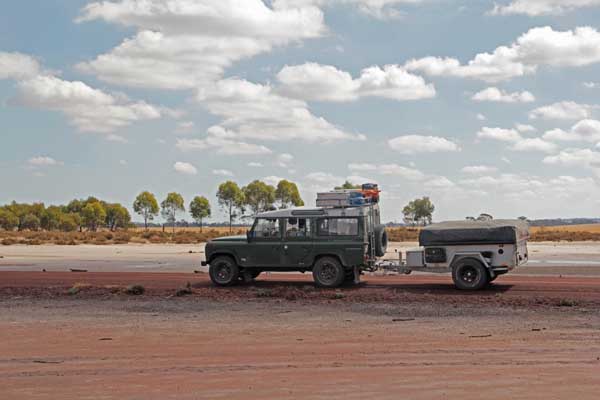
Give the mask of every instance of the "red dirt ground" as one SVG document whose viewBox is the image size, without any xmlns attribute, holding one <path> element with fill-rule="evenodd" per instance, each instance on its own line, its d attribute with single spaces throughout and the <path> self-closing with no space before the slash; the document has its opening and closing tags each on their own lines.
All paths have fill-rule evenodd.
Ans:
<svg viewBox="0 0 600 400">
<path fill-rule="evenodd" d="M 206 274 L 0 272 L 0 399 L 17 399 L 313 399 L 545 399 L 597 399 L 600 387 L 600 278 L 501 277 L 487 292 L 465 293 L 456 291 L 448 277 L 415 275 L 411 276 L 366 277 L 363 286 L 336 290 L 315 290 L 308 275 L 272 275 L 259 278 L 256 284 L 225 289 L 211 287 Z M 144 296 L 128 296 L 114 289 L 140 283 L 148 290 Z M 191 282 L 194 294 L 180 298 L 173 296 L 176 289 Z M 65 292 L 76 283 L 82 290 L 71 297 Z"/>
</svg>

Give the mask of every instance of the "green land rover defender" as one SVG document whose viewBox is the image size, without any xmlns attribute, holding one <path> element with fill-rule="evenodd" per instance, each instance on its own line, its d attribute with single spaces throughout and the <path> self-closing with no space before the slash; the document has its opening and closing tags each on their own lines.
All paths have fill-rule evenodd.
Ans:
<svg viewBox="0 0 600 400">
<path fill-rule="evenodd" d="M 362 270 L 369 269 L 375 264 L 376 258 L 384 256 L 387 248 L 387 235 L 384 226 L 380 224 L 380 211 L 378 203 L 351 207 L 295 208 L 260 213 L 256 216 L 252 227 L 245 236 L 234 236 L 215 239 L 208 242 L 205 249 L 206 260 L 202 265 L 209 265 L 210 278 L 217 286 L 229 286 L 241 281 L 248 282 L 255 278 L 264 271 L 312 271 L 315 283 L 319 286 L 328 288 L 337 287 L 345 283 L 358 283 Z"/>
</svg>

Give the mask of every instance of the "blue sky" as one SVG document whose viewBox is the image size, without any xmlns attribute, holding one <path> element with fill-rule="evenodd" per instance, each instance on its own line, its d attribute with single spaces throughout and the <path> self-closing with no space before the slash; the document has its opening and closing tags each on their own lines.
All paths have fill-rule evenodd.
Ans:
<svg viewBox="0 0 600 400">
<path fill-rule="evenodd" d="M 519 0 L 485 1 L 431 0 L 199 0 L 141 1 L 25 0 L 4 5 L 0 20 L 0 202 L 18 201 L 56 203 L 90 195 L 130 205 L 138 191 L 152 190 L 161 201 L 169 191 L 180 191 L 188 201 L 196 194 L 207 195 L 217 212 L 215 194 L 218 183 L 230 178 L 244 185 L 253 179 L 297 181 L 308 204 L 313 204 L 315 193 L 347 180 L 379 182 L 383 190 L 384 220 L 401 220 L 401 209 L 410 199 L 428 194 L 436 205 L 435 219 L 462 218 L 485 211 L 499 217 L 556 217 L 597 216 L 600 188 L 600 0 Z M 213 220 L 224 219 L 218 211 Z"/>
</svg>

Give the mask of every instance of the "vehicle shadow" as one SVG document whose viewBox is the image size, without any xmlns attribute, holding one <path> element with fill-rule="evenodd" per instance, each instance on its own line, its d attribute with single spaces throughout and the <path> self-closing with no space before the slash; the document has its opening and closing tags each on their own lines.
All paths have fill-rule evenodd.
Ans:
<svg viewBox="0 0 600 400">
<path fill-rule="evenodd" d="M 479 296 L 484 295 L 494 295 L 510 291 L 514 285 L 502 283 L 493 283 L 482 290 L 478 291 L 464 291 L 456 289 L 452 282 L 447 283 L 396 283 L 398 282 L 388 283 L 379 282 L 375 283 L 362 282 L 356 285 L 347 284 L 335 289 L 327 289 L 319 288 L 319 290 L 344 291 L 348 292 L 364 290 L 382 290 L 380 291 L 392 290 L 398 292 L 402 292 L 422 294 L 433 294 L 440 293 L 460 296 L 471 295 Z M 251 283 L 241 283 L 227 288 L 242 290 L 252 288 L 268 289 L 281 288 L 288 288 L 292 289 L 313 291 L 316 288 L 311 279 L 293 281 L 284 279 L 278 280 L 270 279 L 266 280 L 259 278 Z M 219 288 L 215 286 L 210 282 L 202 282 L 192 285 L 196 288 L 205 288 L 212 287 L 218 290 Z"/>
</svg>

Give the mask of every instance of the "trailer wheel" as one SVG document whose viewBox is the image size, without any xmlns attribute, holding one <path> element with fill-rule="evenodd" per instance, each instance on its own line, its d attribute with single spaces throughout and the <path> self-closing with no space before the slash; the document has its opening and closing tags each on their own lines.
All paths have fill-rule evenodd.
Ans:
<svg viewBox="0 0 600 400">
<path fill-rule="evenodd" d="M 227 256 L 220 256 L 212 260 L 209 267 L 209 274 L 213 283 L 218 286 L 230 286 L 236 283 L 239 277 L 239 269 L 235 261 L 231 258 Z"/>
<path fill-rule="evenodd" d="M 474 258 L 463 258 L 454 264 L 452 270 L 452 275 L 455 286 L 461 290 L 471 290 L 471 291 L 483 289 L 489 282 L 489 276 L 487 271 L 483 264 L 478 260 Z"/>
<path fill-rule="evenodd" d="M 327 288 L 334 288 L 338 287 L 343 283 L 345 276 L 345 272 L 341 264 L 336 258 L 330 257 L 322 257 L 315 264 L 312 271 L 314 280 L 317 286 Z"/>
</svg>

